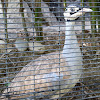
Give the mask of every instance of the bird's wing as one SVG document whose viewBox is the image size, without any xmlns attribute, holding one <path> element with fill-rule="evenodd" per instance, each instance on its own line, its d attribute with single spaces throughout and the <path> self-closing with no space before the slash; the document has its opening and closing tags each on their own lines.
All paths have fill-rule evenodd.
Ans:
<svg viewBox="0 0 100 100">
<path fill-rule="evenodd" d="M 70 76 L 70 72 L 69 74 L 67 67 L 68 69 L 67 65 L 68 66 L 65 60 L 62 56 L 62 54 L 58 55 L 60 54 L 57 52 L 56 53 L 52 53 L 48 55 L 37 58 L 35 61 L 30 63 L 20 71 L 12 81 L 12 83 L 10 84 L 8 89 L 4 91 L 4 93 L 9 92 L 9 94 L 10 94 L 12 98 L 14 94 L 14 97 L 15 95 L 14 99 L 16 98 L 20 98 L 21 96 L 21 98 L 26 96 L 27 97 L 31 95 L 40 97 L 44 97 L 48 95 L 49 95 L 49 96 L 54 94 L 60 87 L 61 84 L 62 88 L 61 86 L 62 89 L 66 83 L 67 85 L 67 78 L 68 80 Z"/>
</svg>

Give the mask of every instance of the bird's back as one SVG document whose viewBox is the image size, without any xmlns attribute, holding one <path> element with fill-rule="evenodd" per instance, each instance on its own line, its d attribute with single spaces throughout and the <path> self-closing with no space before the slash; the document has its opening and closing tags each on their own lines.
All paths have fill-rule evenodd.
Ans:
<svg viewBox="0 0 100 100">
<path fill-rule="evenodd" d="M 5 90 L 4 93 L 6 93 L 8 91 L 11 96 L 14 99 L 22 97 L 28 97 L 33 95 L 34 97 L 34 95 L 39 97 L 39 96 L 44 98 L 45 96 L 49 95 L 49 96 L 57 92 L 57 91 L 60 87 L 61 89 L 64 88 L 65 84 L 67 84 L 67 78 L 68 80 L 70 76 L 70 72 L 68 72 L 68 66 L 66 62 L 61 53 L 61 51 L 59 55 L 59 52 L 54 52 L 56 53 L 51 53 L 44 56 L 42 56 L 38 58 L 32 62 L 31 62 L 20 71 L 13 80 L 11 84 L 9 86 L 8 90 Z M 12 96 L 16 96 L 14 97 Z"/>
</svg>

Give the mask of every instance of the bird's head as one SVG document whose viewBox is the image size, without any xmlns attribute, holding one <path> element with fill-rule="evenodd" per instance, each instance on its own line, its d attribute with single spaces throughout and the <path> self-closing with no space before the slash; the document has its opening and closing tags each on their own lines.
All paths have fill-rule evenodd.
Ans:
<svg viewBox="0 0 100 100">
<path fill-rule="evenodd" d="M 77 19 L 81 16 L 85 14 L 87 12 L 91 12 L 93 11 L 89 8 L 83 8 L 78 5 L 69 5 L 66 9 L 64 13 L 64 17 L 66 21 L 72 21 Z"/>
</svg>

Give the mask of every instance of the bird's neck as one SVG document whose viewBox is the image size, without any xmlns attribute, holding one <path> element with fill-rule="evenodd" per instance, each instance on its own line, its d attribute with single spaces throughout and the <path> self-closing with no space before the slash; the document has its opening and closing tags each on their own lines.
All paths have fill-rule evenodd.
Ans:
<svg viewBox="0 0 100 100">
<path fill-rule="evenodd" d="M 77 75 L 75 75 L 77 78 L 78 75 L 79 74 L 82 72 L 79 70 L 83 68 L 81 68 L 82 66 L 82 58 L 81 53 L 77 39 L 74 28 L 75 22 L 66 22 L 66 26 L 65 37 L 65 41 L 63 51 L 63 55 L 66 59 L 66 61 L 68 64 L 70 68 L 69 69 L 71 70 L 71 74 L 74 74 L 72 75 L 76 74 L 77 74 Z M 74 77 L 72 77 L 74 78 L 76 78 Z"/>
</svg>

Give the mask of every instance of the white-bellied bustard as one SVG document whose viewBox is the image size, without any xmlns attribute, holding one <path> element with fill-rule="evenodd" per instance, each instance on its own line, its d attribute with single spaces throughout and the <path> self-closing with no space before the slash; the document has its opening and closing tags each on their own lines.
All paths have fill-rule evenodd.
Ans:
<svg viewBox="0 0 100 100">
<path fill-rule="evenodd" d="M 64 48 L 63 46 L 63 51 L 59 52 L 50 53 L 40 57 L 35 60 L 36 61 L 31 62 L 19 72 L 12 81 L 10 85 L 9 84 L 8 89 L 4 90 L 3 94 L 4 100 L 6 100 L 6 98 L 8 98 L 16 100 L 22 100 L 19 98 L 29 98 L 29 100 L 35 100 L 33 99 L 43 98 L 43 100 L 46 98 L 52 99 L 61 97 L 62 96 L 67 92 L 72 89 L 79 80 L 80 77 L 82 72 L 82 57 L 79 45 L 78 44 L 74 28 L 75 22 L 75 20 L 87 12 L 91 12 L 92 10 L 88 8 L 81 8 L 75 5 L 69 5 L 66 9 L 64 13 L 64 17 L 66 22 L 65 39 Z"/>
</svg>

